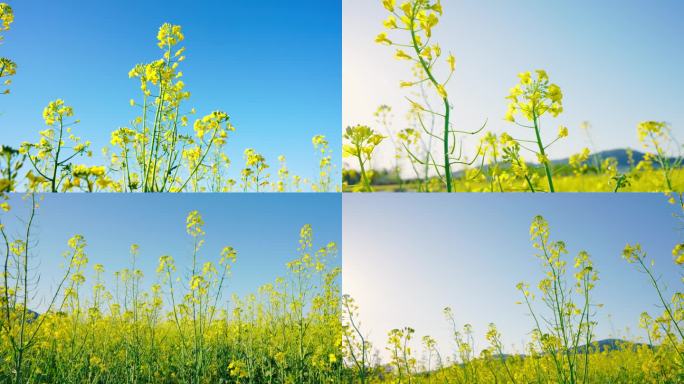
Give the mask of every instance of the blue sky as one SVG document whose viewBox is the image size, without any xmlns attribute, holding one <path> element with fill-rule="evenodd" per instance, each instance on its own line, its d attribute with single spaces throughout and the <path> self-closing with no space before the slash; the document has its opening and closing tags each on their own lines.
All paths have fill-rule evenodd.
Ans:
<svg viewBox="0 0 684 384">
<path fill-rule="evenodd" d="M 443 1 L 444 14 L 438 26 L 433 29 L 433 41 L 439 42 L 444 52 L 452 52 L 456 58 L 456 72 L 447 89 L 454 105 L 454 121 L 459 130 L 476 130 L 488 119 L 487 129 L 496 132 L 509 131 L 514 137 L 526 134 L 512 124 L 503 121 L 509 88 L 516 84 L 518 72 L 543 68 L 563 90 L 565 112 L 556 119 L 546 119 L 542 122 L 547 143 L 554 138 L 559 125 L 567 125 L 571 136 L 550 148 L 551 157 L 561 158 L 578 152 L 590 143 L 579 127 L 584 120 L 592 124 L 591 134 L 597 150 L 627 147 L 638 148 L 636 125 L 643 120 L 669 121 L 680 142 L 684 137 L 684 94 L 681 90 L 684 85 L 684 52 L 681 48 L 684 34 L 684 3 L 678 0 L 644 1 L 551 1 L 464 0 L 460 1 Z M 399 88 L 399 81 L 411 79 L 410 64 L 394 59 L 394 49 L 376 44 L 373 38 L 383 30 L 382 22 L 388 15 L 378 0 L 346 0 L 343 9 L 343 125 L 375 124 L 373 113 L 380 103 L 394 107 L 394 129 L 403 129 L 409 91 Z M 374 162 L 378 166 L 385 166 L 392 161 L 392 148 L 386 147 L 381 152 L 386 160 Z M 470 140 L 464 148 L 474 150 L 476 141 Z"/>
<path fill-rule="evenodd" d="M 55 287 L 63 263 L 62 252 L 68 249 L 67 240 L 75 234 L 82 234 L 88 243 L 86 250 L 89 257 L 88 277 L 92 277 L 92 264 L 102 263 L 110 277 L 115 271 L 130 267 L 129 247 L 135 243 L 141 247 L 138 264 L 145 274 L 145 287 L 157 281 L 155 272 L 160 255 L 170 255 L 174 257 L 179 272 L 185 271 L 190 262 L 192 241 L 185 228 L 186 215 L 193 210 L 199 210 L 205 222 L 206 242 L 201 251 L 202 260 L 218 261 L 221 249 L 225 246 L 232 246 L 239 252 L 226 293 L 246 294 L 255 292 L 258 287 L 286 274 L 286 263 L 296 258 L 300 228 L 306 224 L 312 224 L 315 248 L 323 247 L 330 242 L 336 242 L 341 250 L 341 196 L 336 194 L 168 194 L 146 195 L 86 194 L 53 195 L 47 194 L 40 206 L 34 229 L 35 248 L 31 252 L 33 265 L 41 276 L 38 297 L 43 297 Z M 12 211 L 3 215 L 3 221 L 11 235 L 19 235 L 25 227 L 18 221 L 26 219 L 30 205 L 17 194 L 13 194 L 10 200 Z M 341 265 L 339 254 L 332 265 Z"/>
<path fill-rule="evenodd" d="M 485 335 L 487 324 L 494 321 L 500 329 L 507 351 L 520 350 L 523 340 L 527 340 L 533 324 L 524 307 L 516 304 L 521 298 L 515 287 L 518 282 L 527 280 L 533 288 L 543 276 L 540 263 L 536 258 L 529 237 L 529 227 L 534 215 L 542 214 L 549 221 L 551 240 L 565 240 L 572 259 L 581 249 L 590 252 L 600 276 L 595 292 L 595 302 L 605 304 L 597 313 L 597 337 L 646 337 L 637 326 L 641 311 L 658 312 L 656 294 L 645 277 L 621 258 L 621 251 L 628 242 L 641 243 L 672 293 L 681 287 L 679 272 L 672 262 L 671 249 L 681 240 L 682 223 L 671 216 L 678 211 L 660 194 L 565 194 L 550 196 L 515 194 L 498 195 L 468 194 L 447 195 L 379 194 L 359 196 L 348 194 L 343 197 L 343 289 L 357 300 L 361 314 L 360 319 L 371 340 L 383 354 L 387 332 L 391 329 L 406 326 L 416 328 L 417 338 L 428 333 L 439 341 L 443 352 L 448 355 L 455 347 L 450 341 L 449 324 L 443 319 L 442 308 L 451 306 L 459 324 L 473 323 L 478 348 L 486 346 Z"/>
<path fill-rule="evenodd" d="M 74 0 L 63 2 L 33 0 L 8 2 L 15 10 L 15 21 L 0 48 L 0 54 L 17 62 L 18 72 L 11 87 L 11 95 L 3 97 L 0 103 L 0 143 L 14 145 L 26 140 L 36 141 L 39 130 L 43 129 L 42 110 L 50 100 L 61 98 L 74 107 L 76 116 L 81 122 L 75 133 L 93 141 L 96 148 L 109 144 L 110 131 L 128 125 L 136 110 L 128 105 L 130 98 L 139 98 L 139 85 L 127 75 L 133 65 L 158 59 L 161 53 L 156 44 L 157 29 L 164 22 L 180 24 L 185 35 L 186 59 L 181 66 L 187 88 L 192 94 L 186 108 L 196 107 L 199 117 L 219 108 L 228 113 L 237 130 L 228 145 L 228 153 L 237 168 L 243 166 L 242 151 L 249 146 L 264 154 L 275 165 L 278 154 L 286 155 L 292 172 L 310 178 L 318 167 L 311 141 L 315 134 L 325 134 L 329 139 L 337 160 L 340 154 L 341 56 L 341 1 L 303 0 L 295 5 L 277 0 L 253 1 L 245 0 L 188 2 L 177 0 L 130 1 L 126 0 L 113 2 Z"/>
</svg>

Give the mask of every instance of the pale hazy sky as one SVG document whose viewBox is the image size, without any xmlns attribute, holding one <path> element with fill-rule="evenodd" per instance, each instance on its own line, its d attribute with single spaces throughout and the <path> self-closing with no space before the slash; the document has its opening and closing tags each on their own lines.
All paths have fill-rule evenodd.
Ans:
<svg viewBox="0 0 684 384">
<path fill-rule="evenodd" d="M 594 302 L 605 304 L 597 313 L 598 326 L 595 331 L 599 340 L 613 336 L 623 338 L 638 336 L 645 338 L 645 333 L 637 327 L 640 313 L 644 311 L 658 312 L 657 296 L 644 276 L 621 258 L 621 251 L 628 242 L 640 242 L 662 276 L 662 283 L 674 289 L 681 287 L 679 271 L 672 262 L 671 250 L 682 238 L 679 230 L 682 223 L 671 216 L 677 210 L 660 194 L 563 194 L 552 196 L 521 194 L 491 195 L 479 194 L 433 194 L 380 194 L 343 196 L 343 289 L 358 301 L 362 326 L 384 357 L 388 330 L 411 325 L 416 331 L 415 340 L 419 343 L 422 336 L 428 334 L 437 339 L 445 356 L 456 349 L 442 311 L 444 307 L 451 305 L 459 325 L 471 323 L 475 332 L 478 351 L 487 344 L 484 335 L 490 322 L 497 323 L 507 350 L 520 350 L 523 340 L 528 340 L 533 324 L 524 306 L 514 304 L 522 298 L 516 288 L 517 282 L 526 281 L 534 288 L 544 275 L 529 238 L 529 227 L 534 215 L 541 214 L 549 221 L 551 240 L 565 240 L 571 259 L 581 250 L 589 252 L 601 277 L 594 292 Z"/>
<path fill-rule="evenodd" d="M 636 124 L 644 120 L 660 120 L 670 122 L 681 140 L 684 123 L 684 51 L 682 47 L 684 32 L 684 3 L 678 0 L 640 1 L 609 0 L 598 2 L 586 0 L 571 1 L 443 0 L 444 15 L 433 33 L 433 40 L 441 44 L 443 51 L 453 53 L 457 60 L 457 71 L 448 88 L 455 109 L 454 122 L 460 130 L 475 130 L 488 118 L 488 128 L 496 132 L 509 131 L 522 134 L 519 129 L 503 120 L 508 90 L 517 82 L 517 72 L 544 68 L 563 91 L 565 112 L 558 118 L 544 121 L 548 141 L 552 140 L 561 124 L 570 127 L 570 137 L 550 149 L 551 157 L 560 158 L 578 152 L 587 145 L 586 137 L 579 127 L 582 121 L 591 121 L 597 150 L 627 147 L 637 148 Z M 399 80 L 410 80 L 410 63 L 394 59 L 394 49 L 373 42 L 387 15 L 379 0 L 344 0 L 343 5 L 343 125 L 375 124 L 373 113 L 380 104 L 390 104 L 395 110 L 394 129 L 404 129 L 408 90 L 399 88 Z M 385 161 L 375 161 L 376 166 L 387 166 L 392 149 L 386 145 L 383 150 Z"/>
</svg>

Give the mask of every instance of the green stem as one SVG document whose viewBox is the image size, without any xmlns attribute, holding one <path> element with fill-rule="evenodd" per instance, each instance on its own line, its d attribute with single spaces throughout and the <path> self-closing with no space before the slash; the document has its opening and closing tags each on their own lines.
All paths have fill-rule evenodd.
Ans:
<svg viewBox="0 0 684 384">
<path fill-rule="evenodd" d="M 447 189 L 447 192 L 452 192 L 452 180 L 451 165 L 449 159 L 449 130 L 450 108 L 449 103 L 447 98 L 444 98 L 445 112 L 444 137 L 443 143 L 444 161 L 445 173 Z"/>
<path fill-rule="evenodd" d="M 362 181 L 363 186 L 363 191 L 366 192 L 372 192 L 372 188 L 369 181 L 365 171 L 364 162 L 362 158 L 360 145 L 357 142 L 356 146 L 356 150 L 357 156 L 359 162 Z"/>
<path fill-rule="evenodd" d="M 684 334 L 680 328 L 674 316 L 670 307 L 667 302 L 664 298 L 656 279 L 653 275 L 651 271 L 646 266 L 640 256 L 637 259 L 642 267 L 645 271 L 649 277 L 651 283 L 656 290 L 660 300 L 673 325 L 678 332 L 679 336 L 684 340 Z M 684 354 L 678 348 L 675 341 L 671 340 L 674 348 L 678 353 L 684 363 Z M 669 336 L 670 332 L 665 331 Z"/>
<path fill-rule="evenodd" d="M 53 169 L 53 173 L 51 181 L 51 192 L 57 192 L 56 177 L 57 171 L 59 167 L 59 157 L 61 150 L 61 144 L 63 133 L 63 124 L 60 116 L 59 123 L 60 127 L 59 131 L 59 135 L 57 143 L 57 150 L 55 156 Z"/>
<path fill-rule="evenodd" d="M 552 174 L 550 168 L 549 163 L 547 160 L 545 150 L 542 141 L 540 133 L 538 121 L 538 117 L 535 110 L 533 112 L 533 116 L 534 128 L 538 146 L 541 156 L 545 163 L 543 163 L 549 187 L 549 192 L 554 193 L 555 191 L 552 178 Z"/>
<path fill-rule="evenodd" d="M 447 192 L 452 192 L 452 181 L 451 166 L 449 158 L 449 131 L 450 109 L 449 101 L 447 97 L 442 98 L 445 108 L 444 121 L 444 135 L 442 139 L 443 143 L 443 156 L 445 175 L 445 181 L 447 189 Z M 414 26 L 417 9 L 419 2 L 417 2 L 413 9 L 411 21 L 410 25 L 413 48 L 424 71 L 437 90 L 440 85 L 434 77 L 430 70 L 430 68 L 421 55 L 421 51 L 416 38 L 416 32 Z"/>
</svg>

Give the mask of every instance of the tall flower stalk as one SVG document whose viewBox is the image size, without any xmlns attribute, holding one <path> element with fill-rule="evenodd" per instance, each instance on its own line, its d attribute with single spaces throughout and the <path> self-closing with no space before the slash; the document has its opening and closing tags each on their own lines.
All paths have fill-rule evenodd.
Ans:
<svg viewBox="0 0 684 384">
<path fill-rule="evenodd" d="M 397 6 L 396 0 L 383 0 L 382 5 L 390 14 L 383 24 L 387 31 L 377 35 L 375 42 L 386 45 L 396 47 L 395 57 L 400 60 L 410 61 L 419 68 L 419 75 L 417 80 L 400 82 L 401 87 L 412 87 L 418 85 L 427 84 L 441 101 L 443 108 L 439 111 L 434 111 L 414 100 L 408 99 L 413 107 L 420 110 L 441 118 L 443 122 L 442 135 L 435 135 L 421 123 L 424 132 L 442 143 L 441 161 L 437 162 L 431 155 L 427 162 L 419 158 L 405 147 L 415 162 L 431 164 L 437 175 L 443 182 L 448 193 L 453 191 L 453 166 L 457 164 L 471 165 L 477 157 L 470 162 L 464 161 L 462 151 L 455 155 L 456 144 L 456 134 L 474 134 L 482 130 L 485 126 L 474 132 L 467 132 L 454 130 L 452 120 L 452 108 L 446 88 L 455 71 L 456 65 L 455 56 L 450 53 L 444 60 L 442 49 L 438 43 L 432 42 L 433 36 L 433 28 L 438 24 L 443 12 L 441 1 L 417 0 L 408 0 Z M 448 75 L 443 79 L 439 79 L 435 66 L 444 61 L 448 66 Z M 405 39 L 398 42 L 388 36 L 388 32 L 395 32 Z"/>
<path fill-rule="evenodd" d="M 511 89 L 508 97 L 509 103 L 505 119 L 519 126 L 533 131 L 533 139 L 522 139 L 513 137 L 520 147 L 524 148 L 535 154 L 539 163 L 543 166 L 547 181 L 549 192 L 555 192 L 555 187 L 553 181 L 553 172 L 547 151 L 550 146 L 559 140 L 568 136 L 568 128 L 560 126 L 556 138 L 549 143 L 545 143 L 542 138 L 541 118 L 547 113 L 556 118 L 563 110 L 562 101 L 563 95 L 559 86 L 550 82 L 546 71 L 537 69 L 535 78 L 530 71 L 519 73 L 520 82 Z M 521 122 L 515 118 L 519 114 L 529 123 Z M 537 148 L 529 148 L 529 144 Z"/>
<path fill-rule="evenodd" d="M 522 294 L 523 300 L 534 322 L 533 336 L 541 352 L 551 357 L 558 382 L 572 384 L 588 382 L 589 360 L 588 358 L 596 322 L 592 320 L 593 312 L 597 306 L 591 300 L 591 294 L 598 279 L 598 274 L 588 253 L 584 251 L 579 252 L 574 261 L 574 282 L 571 286 L 568 282 L 568 268 L 565 256 L 568 252 L 563 241 L 550 241 L 550 233 L 547 221 L 542 216 L 536 216 L 530 227 L 530 234 L 534 247 L 538 252 L 537 257 L 541 262 L 546 275 L 538 284 L 542 302 L 551 313 L 540 313 L 533 305 L 534 296 L 527 283 L 521 282 L 516 286 Z"/>
</svg>

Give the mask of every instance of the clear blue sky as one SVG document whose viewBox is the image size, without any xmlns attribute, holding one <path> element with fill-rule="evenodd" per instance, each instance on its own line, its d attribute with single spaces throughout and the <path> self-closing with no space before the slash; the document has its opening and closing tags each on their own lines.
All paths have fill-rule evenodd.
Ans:
<svg viewBox="0 0 684 384">
<path fill-rule="evenodd" d="M 672 288 L 681 288 L 679 272 L 672 262 L 671 250 L 681 240 L 681 222 L 671 216 L 677 210 L 660 194 L 565 194 L 550 196 L 515 194 L 498 195 L 468 194 L 447 195 L 379 194 L 359 196 L 348 194 L 343 197 L 343 289 L 359 302 L 363 326 L 382 354 L 389 329 L 408 326 L 416 329 L 416 340 L 427 333 L 439 340 L 443 353 L 454 351 L 454 345 L 450 340 L 449 324 L 443 319 L 442 308 L 451 306 L 459 324 L 473 323 L 478 350 L 486 345 L 485 336 L 487 324 L 494 322 L 499 328 L 508 351 L 515 345 L 518 351 L 534 326 L 524 307 L 516 304 L 521 298 L 515 287 L 519 281 L 528 281 L 533 288 L 544 275 L 529 238 L 529 227 L 534 215 L 541 214 L 549 221 L 552 240 L 565 240 L 572 258 L 582 249 L 590 253 L 600 274 L 595 293 L 595 302 L 605 304 L 598 312 L 597 337 L 646 337 L 637 326 L 641 311 L 658 312 L 656 294 L 643 276 L 621 258 L 621 251 L 628 242 L 640 242 L 662 275 L 662 282 Z"/>
<path fill-rule="evenodd" d="M 589 143 L 579 127 L 582 121 L 591 121 L 596 150 L 602 150 L 627 147 L 638 148 L 636 126 L 642 120 L 658 120 L 670 122 L 680 141 L 684 138 L 684 70 L 684 23 L 684 2 L 677 0 L 641 1 L 631 0 L 579 1 L 553 1 L 463 0 L 459 1 L 443 1 L 444 15 L 433 31 L 434 41 L 439 42 L 444 52 L 452 52 L 456 58 L 456 74 L 447 88 L 454 104 L 454 122 L 460 130 L 475 130 L 488 118 L 488 130 L 522 134 L 522 129 L 503 121 L 507 105 L 504 98 L 515 83 L 519 72 L 541 68 L 546 69 L 552 81 L 560 85 L 564 93 L 564 113 L 557 118 L 544 120 L 545 136 L 552 141 L 561 123 L 570 129 L 570 137 L 550 149 L 551 157 L 560 158 L 578 152 Z M 343 9 L 343 125 L 376 123 L 372 114 L 380 103 L 394 106 L 394 129 L 403 129 L 409 91 L 399 88 L 399 81 L 411 79 L 410 64 L 394 59 L 394 49 L 376 44 L 373 38 L 383 30 L 382 22 L 388 15 L 379 0 L 346 0 Z M 382 150 L 387 161 L 375 163 L 380 166 L 392 161 L 392 148 Z M 469 149 L 477 143 L 471 139 Z"/>
<path fill-rule="evenodd" d="M 161 53 L 156 44 L 157 29 L 165 21 L 183 26 L 187 60 L 180 65 L 187 88 L 193 95 L 186 105 L 188 110 L 195 106 L 199 117 L 217 109 L 226 110 L 237 130 L 228 145 L 228 153 L 236 167 L 243 167 L 242 151 L 249 146 L 261 151 L 274 166 L 280 153 L 287 156 L 291 172 L 310 178 L 318 166 L 311 142 L 313 135 L 322 134 L 327 136 L 334 151 L 336 165 L 340 159 L 341 83 L 341 2 L 337 0 L 302 0 L 296 4 L 275 0 L 256 1 L 244 0 L 187 2 L 178 0 L 120 1 L 113 2 L 74 0 L 63 2 L 34 0 L 30 1 L 9 1 L 15 12 L 15 21 L 0 48 L 0 54 L 17 62 L 18 72 L 11 87 L 12 94 L 0 98 L 0 143 L 14 145 L 26 140 L 37 140 L 39 130 L 43 129 L 42 110 L 50 100 L 61 98 L 74 107 L 76 115 L 82 122 L 75 132 L 91 140 L 97 148 L 109 143 L 110 131 L 128 125 L 136 110 L 128 105 L 130 98 L 139 98 L 139 84 L 128 78 L 128 71 L 136 64 L 158 59 Z"/>
<path fill-rule="evenodd" d="M 255 292 L 258 287 L 286 274 L 286 262 L 296 259 L 300 228 L 306 224 L 312 224 L 315 248 L 323 247 L 330 242 L 336 242 L 341 250 L 341 196 L 337 194 L 309 194 L 158 194 L 153 196 L 141 195 L 90 194 L 46 195 L 39 209 L 34 231 L 36 244 L 32 252 L 33 262 L 41 276 L 39 290 L 41 298 L 53 289 L 60 275 L 63 251 L 67 250 L 67 240 L 75 234 L 83 234 L 88 244 L 86 250 L 90 260 L 88 270 L 90 278 L 94 263 L 103 263 L 110 278 L 115 271 L 130 267 L 129 246 L 134 243 L 140 246 L 139 266 L 145 274 L 146 287 L 157 281 L 155 272 L 160 255 L 174 256 L 179 271 L 185 271 L 190 262 L 192 241 L 185 228 L 185 219 L 190 211 L 199 210 L 205 222 L 206 242 L 201 251 L 202 260 L 218 261 L 221 249 L 225 246 L 232 246 L 239 252 L 226 293 L 246 294 Z M 13 194 L 10 203 L 14 208 L 2 216 L 10 234 L 18 235 L 24 228 L 17 220 L 27 218 L 29 205 L 17 194 Z M 332 265 L 341 265 L 339 254 Z"/>
</svg>

